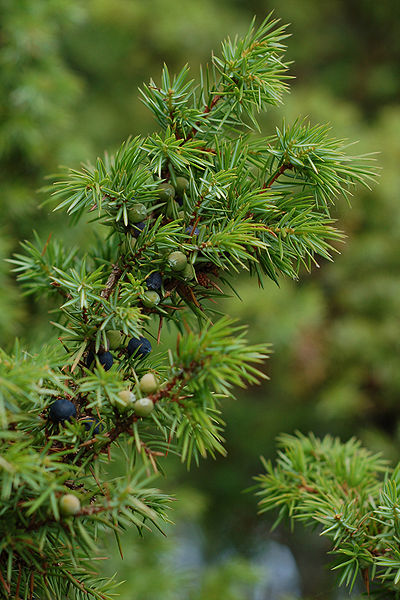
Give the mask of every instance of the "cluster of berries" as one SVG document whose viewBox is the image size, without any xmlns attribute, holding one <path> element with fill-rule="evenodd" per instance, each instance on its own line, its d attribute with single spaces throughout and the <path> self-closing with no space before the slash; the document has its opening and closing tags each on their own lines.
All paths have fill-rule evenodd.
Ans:
<svg viewBox="0 0 400 600">
<path fill-rule="evenodd" d="M 177 177 L 174 186 L 169 183 L 161 183 L 157 191 L 157 198 L 161 201 L 165 214 L 169 218 L 184 218 L 185 214 L 183 210 L 179 210 L 183 205 L 185 194 L 189 188 L 189 181 L 184 177 Z M 188 262 L 187 257 L 182 251 L 174 251 L 167 256 L 167 263 L 171 270 L 180 277 L 187 281 L 193 280 L 196 274 L 193 265 Z M 161 273 L 157 271 L 150 274 L 146 280 L 147 290 L 142 297 L 142 302 L 145 307 L 151 309 L 156 307 L 161 301 L 160 291 L 163 283 Z M 146 225 L 147 211 L 146 206 L 140 203 L 136 203 L 128 210 L 128 218 L 130 226 L 130 231 L 136 240 L 144 229 Z M 188 236 L 199 236 L 199 228 L 187 226 L 185 231 Z"/>
<path fill-rule="evenodd" d="M 137 416 L 144 417 L 148 416 L 154 408 L 153 400 L 147 396 L 136 398 L 135 393 L 128 389 L 119 392 L 117 398 L 112 400 L 111 404 L 117 407 L 121 411 L 132 409 Z M 60 398 L 50 405 L 48 416 L 51 421 L 56 424 L 61 424 L 77 417 L 77 411 L 74 403 L 66 398 Z M 139 380 L 139 389 L 141 393 L 150 395 L 155 393 L 159 388 L 159 381 L 153 373 L 148 372 Z M 86 430 L 89 431 L 94 435 L 101 434 L 104 430 L 103 424 L 93 417 L 86 416 L 80 421 Z"/>
<path fill-rule="evenodd" d="M 106 335 L 108 344 L 108 350 L 102 350 L 95 355 L 90 349 L 86 359 L 86 365 L 89 369 L 96 356 L 99 362 L 107 372 L 112 367 L 114 360 L 110 350 L 120 350 L 124 345 L 126 340 L 126 336 L 118 330 L 109 330 Z M 127 344 L 126 351 L 128 357 L 143 358 L 152 351 L 152 346 L 150 342 L 147 338 L 141 336 L 137 338 L 131 338 Z"/>
<path fill-rule="evenodd" d="M 180 217 L 178 209 L 183 205 L 184 196 L 189 187 L 189 181 L 184 177 L 177 177 L 174 186 L 169 183 L 161 183 L 157 191 L 158 198 L 165 207 L 165 214 Z M 161 302 L 161 292 L 163 285 L 163 277 L 161 272 L 153 271 L 147 277 L 145 282 L 147 289 L 143 294 L 141 300 L 144 307 L 151 309 L 156 307 Z M 116 329 L 107 332 L 108 347 L 100 350 L 96 356 L 99 362 L 105 370 L 109 370 L 113 365 L 114 359 L 111 351 L 121 349 L 126 342 L 126 336 Z M 194 279 L 196 275 L 193 265 L 189 263 L 187 257 L 183 252 L 178 250 L 170 253 L 167 257 L 167 264 L 171 271 L 186 281 Z M 147 207 L 141 203 L 133 204 L 128 212 L 129 230 L 136 239 L 145 228 L 148 215 Z M 130 339 L 126 349 L 127 357 L 142 358 L 148 354 L 152 349 L 150 341 L 144 337 Z M 185 229 L 188 236 L 199 236 L 199 228 L 190 226 Z M 86 359 L 86 366 L 90 367 L 95 359 L 95 354 L 90 350 Z"/>
</svg>

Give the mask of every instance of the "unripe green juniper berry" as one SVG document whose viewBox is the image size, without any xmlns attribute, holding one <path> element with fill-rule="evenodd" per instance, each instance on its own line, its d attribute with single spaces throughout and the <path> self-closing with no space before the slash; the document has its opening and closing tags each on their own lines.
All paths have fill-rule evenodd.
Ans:
<svg viewBox="0 0 400 600">
<path fill-rule="evenodd" d="M 136 402 L 136 397 L 134 393 L 129 390 L 121 390 L 118 394 L 118 398 L 119 399 L 114 402 L 112 402 L 113 406 L 115 406 L 121 410 L 126 410 L 132 407 L 134 402 Z"/>
<path fill-rule="evenodd" d="M 192 264 L 188 263 L 182 273 L 183 278 L 188 281 L 193 279 L 195 276 L 195 270 Z"/>
<path fill-rule="evenodd" d="M 138 338 L 131 338 L 128 344 L 127 349 L 128 356 L 132 356 L 136 358 L 143 358 L 152 351 L 152 347 L 150 341 L 142 336 Z"/>
<path fill-rule="evenodd" d="M 66 420 L 71 420 L 72 418 L 76 418 L 77 413 L 75 405 L 70 401 L 64 398 L 63 399 L 59 399 L 52 403 L 49 410 L 49 419 L 55 423 L 60 423 Z"/>
<path fill-rule="evenodd" d="M 145 397 L 137 400 L 133 405 L 134 412 L 139 416 L 144 417 L 148 416 L 153 410 L 154 408 L 154 404 L 152 400 L 149 398 Z"/>
<path fill-rule="evenodd" d="M 135 204 L 129 209 L 128 214 L 129 222 L 135 224 L 144 221 L 147 215 L 147 211 L 146 206 L 140 203 L 136 203 L 138 204 Z"/>
<path fill-rule="evenodd" d="M 81 505 L 80 501 L 78 497 L 72 494 L 65 494 L 60 498 L 59 503 L 61 513 L 67 516 L 73 516 L 77 514 L 81 511 Z"/>
<path fill-rule="evenodd" d="M 158 293 L 155 291 L 147 291 L 143 294 L 142 298 L 142 302 L 144 306 L 148 308 L 152 308 L 158 305 L 160 301 L 160 297 Z"/>
<path fill-rule="evenodd" d="M 176 179 L 175 188 L 177 197 L 181 199 L 183 196 L 184 192 L 188 190 L 189 186 L 189 181 L 187 178 L 183 177 L 177 177 Z"/>
<path fill-rule="evenodd" d="M 173 271 L 182 271 L 186 266 L 187 262 L 187 258 L 185 254 L 180 251 L 176 251 L 171 253 L 168 257 L 168 263 Z"/>
<path fill-rule="evenodd" d="M 123 390 L 118 393 L 118 400 L 114 403 L 113 404 L 121 409 L 127 409 L 133 406 L 133 405 L 136 400 L 136 398 L 133 392 L 129 390 Z"/>
<path fill-rule="evenodd" d="M 160 272 L 153 272 L 147 277 L 146 282 L 145 280 L 148 289 L 150 290 L 157 291 L 161 289 L 162 283 L 162 277 Z"/>
<path fill-rule="evenodd" d="M 165 183 L 161 183 L 157 191 L 158 196 L 161 201 L 166 202 L 169 200 L 172 200 L 175 196 L 175 189 L 171 184 Z"/>
<path fill-rule="evenodd" d="M 125 335 L 118 330 L 110 330 L 106 332 L 106 337 L 108 342 L 108 346 L 110 350 L 116 350 L 120 348 L 123 344 L 125 336 Z"/>
<path fill-rule="evenodd" d="M 158 390 L 159 384 L 158 380 L 154 374 L 149 372 L 142 376 L 140 380 L 139 385 L 141 391 L 146 394 L 150 394 L 154 393 Z"/>
</svg>

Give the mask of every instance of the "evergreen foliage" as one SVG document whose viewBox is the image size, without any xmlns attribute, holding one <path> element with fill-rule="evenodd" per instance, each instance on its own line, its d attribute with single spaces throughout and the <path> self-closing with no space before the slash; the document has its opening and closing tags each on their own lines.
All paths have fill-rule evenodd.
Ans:
<svg viewBox="0 0 400 600">
<path fill-rule="evenodd" d="M 281 435 L 278 441 L 279 450 L 275 467 L 271 461 L 264 461 L 265 473 L 257 477 L 260 512 L 279 510 L 275 525 L 284 520 L 289 520 L 292 525 L 297 521 L 311 526 L 329 539 L 331 547 L 330 553 L 334 558 L 332 568 L 338 572 L 340 585 L 345 584 L 352 589 L 359 575 L 363 578 L 367 594 L 377 598 L 399 598 L 400 558 L 398 546 L 399 524 L 400 464 L 391 470 L 382 457 L 367 450 L 354 437 L 345 443 L 328 435 L 322 439 L 297 433 L 296 435 Z"/>
<path fill-rule="evenodd" d="M 152 487 L 153 475 L 163 468 L 163 457 L 176 452 L 188 466 L 209 455 L 224 454 L 221 398 L 232 397 L 234 387 L 256 383 L 263 375 L 258 366 L 268 353 L 268 345 L 248 345 L 243 328 L 219 313 L 215 303 L 241 271 L 247 270 L 261 282 L 264 273 L 276 282 L 281 273 L 296 279 L 302 264 L 309 268 L 320 256 L 329 259 L 340 236 L 329 213 L 336 196 L 349 194 L 357 182 L 367 183 L 374 175 L 367 158 L 346 155 L 346 142 L 329 138 L 328 127 L 313 127 L 300 119 L 291 126 L 285 124 L 269 137 L 254 136 L 259 111 L 280 102 L 287 87 L 287 64 L 284 59 L 286 29 L 268 17 L 257 29 L 252 25 L 245 37 L 223 42 L 221 56 L 213 56 L 211 66 L 201 71 L 199 85 L 190 80 L 187 66 L 174 78 L 164 66 L 160 84 L 151 83 L 142 90 L 143 100 L 161 128 L 152 135 L 127 139 L 116 152 L 78 170 L 66 170 L 47 190 L 73 222 L 89 218 L 98 232 L 98 242 L 87 254 L 64 246 L 57 238 L 23 243 L 23 252 L 12 260 L 21 283 L 29 296 L 60 298 L 53 322 L 59 333 L 58 343 L 32 356 L 17 345 L 12 353 L 0 356 L 1 481 L 0 584 L 6 597 L 110 598 L 115 584 L 92 572 L 98 534 L 107 528 L 117 533 L 135 524 L 138 530 L 160 528 L 167 519 L 168 497 Z M 166 356 L 156 351 L 165 324 L 177 327 L 176 345 Z M 106 467 L 118 445 L 125 457 L 125 474 L 109 479 Z M 77 413 L 51 419 L 52 408 L 60 399 L 74 404 Z M 160 388 L 144 396 L 139 383 L 148 372 L 156 374 Z M 149 302 L 147 279 L 155 273 L 162 275 L 157 301 Z M 107 334 L 114 331 L 112 347 Z"/>
</svg>

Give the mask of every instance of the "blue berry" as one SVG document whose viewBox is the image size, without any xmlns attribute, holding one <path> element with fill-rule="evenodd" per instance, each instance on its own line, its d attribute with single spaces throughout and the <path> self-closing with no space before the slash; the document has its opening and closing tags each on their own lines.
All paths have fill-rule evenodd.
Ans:
<svg viewBox="0 0 400 600">
<path fill-rule="evenodd" d="M 102 423 L 100 423 L 97 419 L 90 417 L 86 417 L 82 422 L 86 431 L 91 431 L 95 435 L 102 433 L 104 431 L 104 427 Z"/>
<path fill-rule="evenodd" d="M 134 236 L 136 240 L 137 239 L 144 229 L 146 225 L 146 223 L 142 221 L 133 225 L 131 229 L 133 237 Z"/>
<path fill-rule="evenodd" d="M 198 228 L 196 226 L 193 231 L 193 227 L 190 226 L 186 228 L 186 234 L 189 235 L 198 236 L 200 232 Z"/>
<path fill-rule="evenodd" d="M 157 291 L 161 288 L 162 284 L 162 277 L 160 272 L 153 272 L 147 277 L 146 282 L 147 288 L 150 290 Z"/>
<path fill-rule="evenodd" d="M 49 411 L 49 419 L 55 423 L 60 423 L 71 419 L 76 417 L 77 413 L 75 405 L 70 401 L 64 398 L 57 400 L 51 404 Z"/>
<path fill-rule="evenodd" d="M 112 367 L 113 363 L 113 357 L 111 353 L 107 351 L 103 351 L 105 352 L 99 352 L 97 356 L 101 365 L 103 366 L 106 371 L 107 371 Z M 89 368 L 93 362 L 95 357 L 94 353 L 90 350 L 89 352 L 86 359 L 86 366 Z"/>
<path fill-rule="evenodd" d="M 90 368 L 90 367 L 94 360 L 95 355 L 94 354 L 90 349 L 86 358 L 86 367 Z"/>
<path fill-rule="evenodd" d="M 131 338 L 128 344 L 127 348 L 128 356 L 133 356 L 137 358 L 143 358 L 152 351 L 152 347 L 150 341 L 142 336 L 138 338 Z"/>
<path fill-rule="evenodd" d="M 113 357 L 111 353 L 107 351 L 103 352 L 99 352 L 98 357 L 100 363 L 104 368 L 107 371 L 112 367 L 113 363 Z"/>
</svg>

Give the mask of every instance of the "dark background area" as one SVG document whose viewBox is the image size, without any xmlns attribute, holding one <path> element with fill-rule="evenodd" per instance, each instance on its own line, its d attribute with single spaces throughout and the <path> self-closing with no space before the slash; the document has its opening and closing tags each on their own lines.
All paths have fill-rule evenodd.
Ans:
<svg viewBox="0 0 400 600">
<path fill-rule="evenodd" d="M 313 123 L 329 122 L 335 135 L 359 141 L 353 153 L 375 152 L 382 177 L 372 191 L 356 189 L 350 206 L 340 199 L 335 210 L 341 227 L 348 236 L 333 264 L 323 261 L 311 274 L 303 272 L 298 283 L 282 280 L 279 288 L 267 280 L 262 291 L 244 273 L 239 286 L 242 303 L 235 297 L 224 302 L 223 310 L 248 324 L 251 341 L 272 341 L 275 350 L 266 368 L 271 381 L 240 394 L 239 402 L 225 401 L 228 458 L 209 461 L 188 473 L 171 460 L 168 479 L 157 483 L 178 496 L 171 518 L 176 522 L 164 540 L 158 533 L 138 541 L 135 531 L 124 539 L 125 557 L 121 564 L 114 540 L 104 540 L 112 559 L 103 564 L 106 572 L 128 581 L 121 589 L 122 599 L 258 600 L 339 598 L 333 574 L 323 566 L 326 561 L 324 541 L 299 527 L 293 536 L 282 526 L 270 534 L 270 522 L 257 516 L 256 500 L 252 493 L 242 494 L 261 467 L 258 456 L 274 457 L 274 441 L 279 432 L 308 431 L 360 437 L 365 444 L 397 463 L 400 445 L 399 412 L 400 382 L 399 355 L 400 261 L 400 171 L 400 4 L 394 1 L 344 0 L 219 1 L 177 0 L 89 0 L 84 3 L 73 0 L 0 0 L 0 284 L 0 343 L 9 348 L 17 335 L 29 347 L 38 347 L 54 333 L 48 324 L 50 307 L 23 297 L 4 259 L 12 255 L 21 239 L 31 239 L 34 228 L 45 242 L 50 233 L 83 248 L 90 240 L 88 224 L 65 228 L 65 216 L 52 213 L 49 205 L 39 208 L 45 197 L 37 191 L 60 164 L 76 166 L 118 146 L 128 135 L 152 131 L 155 125 L 140 99 L 136 88 L 151 77 L 157 81 L 164 60 L 172 73 L 188 62 L 194 78 L 224 37 L 244 33 L 255 14 L 259 23 L 272 8 L 276 17 L 289 24 L 288 57 L 293 61 L 291 90 L 282 107 L 270 109 L 262 118 L 263 134 L 267 134 L 285 118 L 289 122 L 300 116 L 308 116 Z"/>
</svg>

